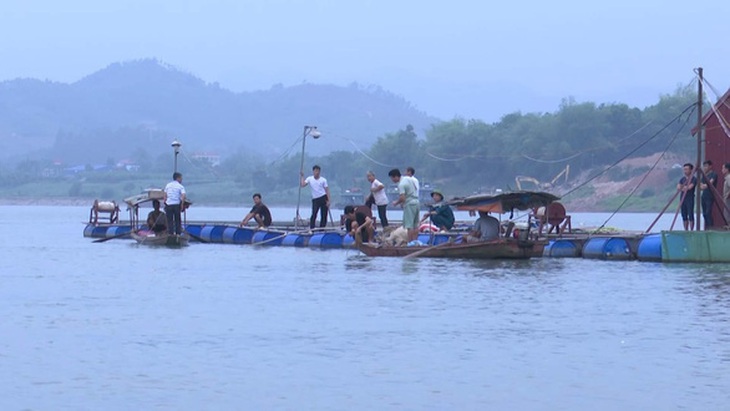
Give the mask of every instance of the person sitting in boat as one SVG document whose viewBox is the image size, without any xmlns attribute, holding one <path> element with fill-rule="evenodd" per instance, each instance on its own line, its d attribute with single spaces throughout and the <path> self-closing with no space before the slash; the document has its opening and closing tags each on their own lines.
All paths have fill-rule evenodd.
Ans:
<svg viewBox="0 0 730 411">
<path fill-rule="evenodd" d="M 430 211 L 424 215 L 422 221 L 430 217 L 430 222 L 434 225 L 441 231 L 445 231 L 449 230 L 454 226 L 455 218 L 451 207 L 443 202 L 444 198 L 440 190 L 433 190 L 431 196 L 434 201 L 434 203 L 429 207 Z"/>
<path fill-rule="evenodd" d="M 153 200 L 152 204 L 154 209 L 148 214 L 147 221 L 147 225 L 150 230 L 157 234 L 167 231 L 167 219 L 166 215 L 160 208 L 160 204 L 159 200 Z"/>
<path fill-rule="evenodd" d="M 465 237 L 466 242 L 476 242 L 493 240 L 499 238 L 500 228 L 499 220 L 488 213 L 484 211 L 479 211 L 480 217 L 476 220 L 473 231 Z"/>
<path fill-rule="evenodd" d="M 253 196 L 254 205 L 248 214 L 244 218 L 240 224 L 241 227 L 245 226 L 249 220 L 253 219 L 257 222 L 258 226 L 257 228 L 264 228 L 269 227 L 272 223 L 272 219 L 270 211 L 266 205 L 262 203 L 261 194 L 255 193 Z"/>
<path fill-rule="evenodd" d="M 349 205 L 344 208 L 345 220 L 345 228 L 355 239 L 359 232 L 361 235 L 362 242 L 369 242 L 370 238 L 374 238 L 374 232 L 373 221 L 371 217 L 367 216 L 364 212 L 356 211 L 354 206 Z"/>
</svg>

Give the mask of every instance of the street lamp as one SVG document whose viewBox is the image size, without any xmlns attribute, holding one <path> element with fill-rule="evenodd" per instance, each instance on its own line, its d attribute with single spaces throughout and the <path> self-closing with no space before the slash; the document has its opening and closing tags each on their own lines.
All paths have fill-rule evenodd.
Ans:
<svg viewBox="0 0 730 411">
<path fill-rule="evenodd" d="M 311 136 L 315 139 L 318 139 L 322 134 L 317 130 L 317 126 L 313 126 L 305 125 L 303 129 L 302 144 L 302 148 L 300 168 L 300 181 L 303 175 L 303 171 L 305 151 L 305 144 L 307 136 Z M 301 191 L 302 187 L 300 182 L 299 184 L 298 199 L 297 204 L 295 222 L 295 228 L 297 228 L 301 219 L 299 209 L 300 211 Z"/>
<path fill-rule="evenodd" d="M 177 157 L 179 153 L 181 145 L 183 145 L 176 139 L 172 142 L 171 146 L 173 147 L 174 151 L 174 172 L 177 172 L 178 169 L 177 164 Z"/>
</svg>

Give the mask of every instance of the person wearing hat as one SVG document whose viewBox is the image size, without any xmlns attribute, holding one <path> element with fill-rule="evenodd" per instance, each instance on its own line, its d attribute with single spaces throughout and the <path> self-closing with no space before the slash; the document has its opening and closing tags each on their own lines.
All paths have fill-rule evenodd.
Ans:
<svg viewBox="0 0 730 411">
<path fill-rule="evenodd" d="M 434 202 L 429 208 L 429 212 L 425 214 L 422 221 L 429 217 L 432 224 L 439 228 L 442 231 L 450 230 L 453 226 L 455 221 L 455 218 L 451 207 L 443 202 L 444 198 L 442 192 L 436 189 L 431 192 L 431 196 Z"/>
</svg>

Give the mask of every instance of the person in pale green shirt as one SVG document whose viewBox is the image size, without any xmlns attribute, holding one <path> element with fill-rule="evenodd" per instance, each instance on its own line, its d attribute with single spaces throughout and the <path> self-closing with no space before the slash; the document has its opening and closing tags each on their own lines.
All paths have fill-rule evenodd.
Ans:
<svg viewBox="0 0 730 411">
<path fill-rule="evenodd" d="M 418 236 L 419 210 L 419 201 L 414 180 L 407 176 L 402 176 L 398 168 L 391 170 L 388 175 L 394 183 L 398 184 L 398 190 L 400 194 L 398 199 L 392 203 L 395 206 L 402 205 L 403 209 L 403 224 L 408 233 L 409 245 L 416 241 Z"/>
</svg>

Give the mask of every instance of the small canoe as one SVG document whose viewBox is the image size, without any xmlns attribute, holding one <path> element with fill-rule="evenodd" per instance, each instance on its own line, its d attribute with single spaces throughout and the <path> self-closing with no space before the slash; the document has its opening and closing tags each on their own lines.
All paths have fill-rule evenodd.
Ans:
<svg viewBox="0 0 730 411">
<path fill-rule="evenodd" d="M 159 234 L 149 231 L 140 230 L 135 232 L 130 233 L 131 236 L 138 244 L 152 246 L 180 247 L 187 246 L 189 241 L 189 236 L 184 234 L 180 235 L 163 233 Z"/>
<path fill-rule="evenodd" d="M 525 241 L 507 238 L 475 243 L 444 243 L 433 246 L 390 246 L 372 243 L 363 243 L 357 248 L 369 257 L 405 257 L 413 254 L 413 257 L 440 258 L 481 259 L 527 259 L 542 256 L 543 251 L 548 242 L 543 240 L 533 241 Z"/>
</svg>

